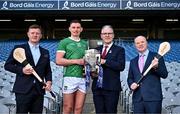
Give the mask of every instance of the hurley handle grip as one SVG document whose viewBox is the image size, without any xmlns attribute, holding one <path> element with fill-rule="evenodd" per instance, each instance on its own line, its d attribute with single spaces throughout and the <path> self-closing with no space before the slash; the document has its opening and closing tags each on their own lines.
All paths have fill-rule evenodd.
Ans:
<svg viewBox="0 0 180 114">
<path fill-rule="evenodd" d="M 51 91 L 50 92 L 51 96 L 55 99 L 56 98 L 55 94 Z M 44 85 L 42 86 L 47 86 L 46 83 L 42 82 L 40 82 Z"/>
</svg>

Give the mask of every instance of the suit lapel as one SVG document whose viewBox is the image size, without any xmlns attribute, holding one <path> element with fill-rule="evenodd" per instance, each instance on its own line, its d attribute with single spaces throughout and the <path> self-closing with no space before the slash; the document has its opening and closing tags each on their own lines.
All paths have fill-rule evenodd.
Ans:
<svg viewBox="0 0 180 114">
<path fill-rule="evenodd" d="M 139 57 L 138 55 L 135 59 L 135 69 L 136 67 L 140 74 L 140 72 L 139 66 L 138 63 Z"/>
<path fill-rule="evenodd" d="M 100 51 L 102 55 L 103 46 L 104 45 L 100 46 Z"/>
<path fill-rule="evenodd" d="M 43 56 L 43 52 L 41 47 L 39 45 L 40 55 L 39 59 L 36 65 L 36 66 L 41 62 L 39 61 L 43 59 L 41 59 Z"/>
<path fill-rule="evenodd" d="M 151 63 L 153 59 L 153 57 L 150 51 L 149 52 L 148 57 L 147 57 L 144 68 L 143 69 L 143 73 L 144 73 Z"/>
<path fill-rule="evenodd" d="M 100 52 L 101 56 L 102 54 L 103 45 L 99 46 L 101 47 L 95 48 Z"/>
<path fill-rule="evenodd" d="M 26 51 L 26 57 L 28 61 L 30 64 L 30 65 L 35 66 L 35 65 L 32 54 L 30 48 L 29 44 L 27 43 L 25 51 Z"/>
<path fill-rule="evenodd" d="M 108 51 L 105 58 L 108 58 L 111 54 L 113 52 L 114 44 L 113 44 Z"/>
</svg>

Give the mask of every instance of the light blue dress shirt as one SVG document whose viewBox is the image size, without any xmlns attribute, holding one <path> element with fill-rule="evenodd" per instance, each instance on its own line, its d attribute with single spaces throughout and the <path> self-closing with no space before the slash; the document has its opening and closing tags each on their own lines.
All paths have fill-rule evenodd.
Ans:
<svg viewBox="0 0 180 114">
<path fill-rule="evenodd" d="M 40 55 L 39 44 L 35 45 L 34 45 L 29 42 L 28 41 L 30 48 L 33 58 L 35 65 L 37 65 L 39 59 L 41 54 Z"/>
</svg>

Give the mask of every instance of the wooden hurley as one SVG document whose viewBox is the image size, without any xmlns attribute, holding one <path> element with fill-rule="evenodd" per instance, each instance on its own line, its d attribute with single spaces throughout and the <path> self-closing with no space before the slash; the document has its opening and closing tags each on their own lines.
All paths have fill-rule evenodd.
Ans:
<svg viewBox="0 0 180 114">
<path fill-rule="evenodd" d="M 45 84 L 43 81 L 37 73 L 27 61 L 25 54 L 25 50 L 22 48 L 16 48 L 13 53 L 13 57 L 19 62 L 23 64 L 24 66 L 28 68 L 32 68 L 33 70 L 32 74 L 36 77 L 39 81 L 40 82 L 45 86 L 46 86 L 46 82 Z M 54 100 L 56 97 L 55 95 L 51 90 L 50 93 L 52 96 Z"/>
<path fill-rule="evenodd" d="M 169 42 L 165 42 L 161 43 L 159 47 L 158 54 L 155 56 L 158 60 L 163 56 L 170 50 L 170 46 Z M 140 83 L 147 74 L 151 69 L 153 67 L 154 67 L 153 63 L 150 64 L 150 65 L 146 70 L 138 81 L 137 84 L 141 84 Z"/>
<path fill-rule="evenodd" d="M 167 53 L 170 49 L 170 44 L 168 42 L 164 42 L 160 44 L 158 52 L 158 54 L 154 57 L 157 58 L 158 60 Z M 141 84 L 140 83 L 151 69 L 153 67 L 154 67 L 153 63 L 150 64 L 150 65 L 146 70 L 138 81 L 137 84 Z M 130 96 L 132 94 L 133 90 L 131 90 L 129 94 Z"/>
</svg>

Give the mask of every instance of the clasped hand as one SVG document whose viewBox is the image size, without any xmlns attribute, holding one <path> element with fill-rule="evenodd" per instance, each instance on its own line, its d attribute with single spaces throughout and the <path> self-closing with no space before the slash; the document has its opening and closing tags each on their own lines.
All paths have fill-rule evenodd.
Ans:
<svg viewBox="0 0 180 114">
<path fill-rule="evenodd" d="M 26 65 L 23 69 L 23 73 L 27 75 L 29 75 L 33 73 L 34 69 L 32 67 L 28 67 Z"/>
</svg>

